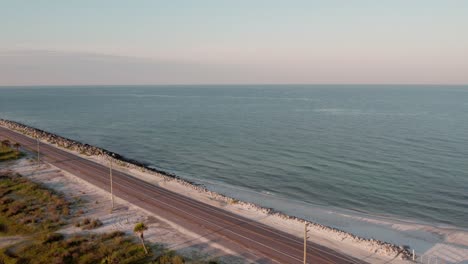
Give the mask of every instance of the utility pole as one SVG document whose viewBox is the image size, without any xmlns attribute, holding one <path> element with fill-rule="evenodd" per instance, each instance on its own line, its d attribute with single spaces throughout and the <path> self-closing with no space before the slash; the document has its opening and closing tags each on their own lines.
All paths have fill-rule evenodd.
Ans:
<svg viewBox="0 0 468 264">
<path fill-rule="evenodd" d="M 112 166 L 112 158 L 109 159 L 110 163 L 110 185 L 111 199 L 112 203 L 111 214 L 114 208 L 114 204 L 113 187 L 113 183 Z"/>
<path fill-rule="evenodd" d="M 40 141 L 39 143 L 39 138 L 40 137 L 36 136 L 37 144 L 37 162 L 39 165 L 40 157 L 40 151 L 39 147 Z"/>
<path fill-rule="evenodd" d="M 306 264 L 307 263 L 306 258 L 307 260 L 307 240 L 309 237 L 307 235 L 308 231 L 307 226 L 308 228 L 308 224 L 306 222 L 304 225 L 304 251 L 303 264 Z"/>
</svg>

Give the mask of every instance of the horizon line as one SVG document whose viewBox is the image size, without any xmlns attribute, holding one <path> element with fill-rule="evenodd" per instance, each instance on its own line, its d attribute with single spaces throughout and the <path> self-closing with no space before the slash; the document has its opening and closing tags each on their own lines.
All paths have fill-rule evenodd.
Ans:
<svg viewBox="0 0 468 264">
<path fill-rule="evenodd" d="M 0 88 L 11 87 L 98 87 L 121 86 L 278 86 L 285 85 L 302 86 L 311 85 L 316 86 L 320 85 L 327 86 L 346 86 L 355 85 L 370 86 L 374 85 L 385 86 L 400 86 L 404 85 L 409 86 L 468 86 L 468 83 L 464 84 L 436 83 L 195 83 L 191 84 L 183 83 L 178 84 L 176 83 L 169 83 L 165 84 L 40 84 L 26 85 L 20 84 L 6 85 L 0 84 Z"/>
</svg>

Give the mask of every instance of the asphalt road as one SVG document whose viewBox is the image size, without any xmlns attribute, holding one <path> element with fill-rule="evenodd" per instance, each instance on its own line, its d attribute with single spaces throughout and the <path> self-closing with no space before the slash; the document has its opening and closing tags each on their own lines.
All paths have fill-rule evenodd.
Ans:
<svg viewBox="0 0 468 264">
<path fill-rule="evenodd" d="M 288 264 L 303 263 L 303 239 L 286 233 L 260 223 L 201 202 L 146 182 L 128 174 L 113 170 L 113 189 L 114 195 L 173 222 L 203 237 L 239 253 L 240 257 L 252 259 L 260 263 L 283 263 Z M 109 191 L 110 187 L 109 167 L 91 161 L 49 145 L 40 144 L 41 160 L 69 172 L 102 189 Z M 307 245 L 307 263 L 366 263 L 364 262 L 309 241 Z M 24 147 L 36 151 L 36 140 L 4 128 L 0 126 L 0 140 L 7 139 L 14 142 L 18 142 Z"/>
</svg>

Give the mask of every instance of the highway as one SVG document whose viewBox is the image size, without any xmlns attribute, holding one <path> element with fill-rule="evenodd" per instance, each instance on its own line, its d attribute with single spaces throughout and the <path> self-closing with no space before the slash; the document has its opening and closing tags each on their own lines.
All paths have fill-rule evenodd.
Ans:
<svg viewBox="0 0 468 264">
<path fill-rule="evenodd" d="M 113 169 L 113 191 L 114 195 L 187 229 L 207 239 L 239 253 L 240 257 L 252 259 L 259 263 L 281 263 L 290 264 L 303 263 L 303 238 L 297 237 L 252 220 L 190 198 L 150 183 L 146 182 L 128 174 Z M 106 191 L 110 191 L 109 167 L 96 163 L 47 144 L 40 143 L 40 157 L 43 162 L 47 162 L 84 180 Z M 364 261 L 351 257 L 309 241 L 307 245 L 307 263 L 365 263 Z M 23 147 L 35 152 L 36 146 L 36 140 L 0 126 L 0 140 L 7 139 L 11 141 L 20 143 Z"/>
</svg>

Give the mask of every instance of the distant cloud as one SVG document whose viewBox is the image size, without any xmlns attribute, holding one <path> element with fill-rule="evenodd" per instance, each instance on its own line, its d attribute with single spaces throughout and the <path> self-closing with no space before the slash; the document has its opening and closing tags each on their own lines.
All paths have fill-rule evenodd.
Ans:
<svg viewBox="0 0 468 264">
<path fill-rule="evenodd" d="M 0 85 L 36 85 L 47 84 L 51 85 L 72 84 L 84 85 L 89 84 L 142 84 L 165 83 L 202 83 L 210 80 L 214 82 L 224 82 L 237 81 L 228 77 L 231 70 L 239 72 L 235 67 L 223 65 L 201 65 L 192 63 L 165 61 L 101 54 L 66 52 L 30 50 L 16 51 L 0 52 Z"/>
<path fill-rule="evenodd" d="M 296 65 L 292 63 L 272 62 L 251 64 L 247 63 L 225 64 L 217 63 L 172 61 L 80 52 L 70 52 L 43 50 L 10 50 L 0 52 L 0 85 L 74 85 L 149 84 L 220 84 L 295 83 L 443 83 L 447 80 L 454 84 L 468 84 L 468 77 L 464 72 L 468 68 L 467 63 L 460 65 L 427 64 L 423 69 L 422 66 L 406 64 L 398 67 L 381 63 L 377 67 L 375 63 L 336 61 L 331 63 L 327 62 L 317 61 L 307 65 Z"/>
</svg>

